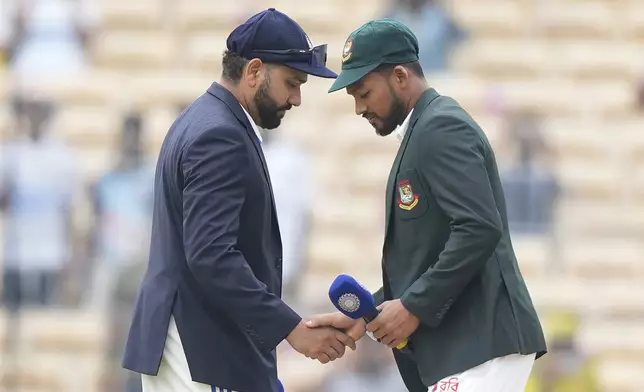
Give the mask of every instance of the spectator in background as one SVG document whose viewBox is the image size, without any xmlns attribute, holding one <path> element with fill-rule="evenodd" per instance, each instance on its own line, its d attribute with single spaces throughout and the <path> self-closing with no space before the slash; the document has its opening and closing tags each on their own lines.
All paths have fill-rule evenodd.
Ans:
<svg viewBox="0 0 644 392">
<path fill-rule="evenodd" d="M 5 68 L 11 56 L 13 45 L 13 32 L 12 28 L 14 15 L 15 1 L 11 0 L 0 0 L 0 69 Z"/>
<path fill-rule="evenodd" d="M 124 116 L 118 149 L 119 156 L 114 168 L 100 178 L 91 190 L 95 220 L 90 244 L 94 258 L 94 274 L 87 298 L 91 307 L 109 315 L 110 325 L 109 333 L 110 345 L 107 353 L 108 365 L 106 390 L 122 392 L 137 392 L 141 390 L 141 382 L 138 374 L 122 370 L 120 364 L 138 289 L 147 265 L 147 255 L 152 215 L 154 175 L 154 167 L 145 160 L 142 119 L 138 113 L 132 113 Z"/>
<path fill-rule="evenodd" d="M 12 48 L 10 61 L 11 69 L 27 80 L 37 77 L 77 76 L 86 69 L 87 65 L 85 46 L 89 33 L 96 22 L 88 1 L 84 0 L 67 1 L 63 0 L 23 0 L 18 2 L 14 21 L 9 28 Z"/>
<path fill-rule="evenodd" d="M 269 170 L 274 194 L 282 242 L 283 254 L 283 297 L 286 302 L 297 307 L 299 284 L 302 275 L 306 269 L 308 240 L 311 222 L 311 203 L 313 196 L 312 172 L 307 154 L 295 145 L 290 143 L 283 138 L 280 132 L 274 130 L 269 132 L 262 132 L 262 147 Z"/>
<path fill-rule="evenodd" d="M 589 356 L 581 350 L 575 340 L 580 321 L 578 315 L 570 312 L 555 312 L 545 317 L 545 328 L 547 336 L 549 353 L 540 361 L 536 362 L 534 370 L 526 388 L 526 392 L 600 392 L 595 364 Z"/>
<path fill-rule="evenodd" d="M 425 72 L 441 72 L 449 69 L 450 55 L 454 47 L 466 37 L 465 31 L 457 24 L 444 7 L 440 0 L 396 0 L 387 16 L 400 21 L 409 26 L 418 39 L 420 49 L 419 62 Z"/>
<path fill-rule="evenodd" d="M 644 76 L 642 76 L 638 81 L 636 89 L 636 110 L 641 113 L 644 113 Z"/>
<path fill-rule="evenodd" d="M 330 374 L 321 392 L 353 392 L 372 391 L 405 392 L 407 389 L 404 384 L 391 355 L 391 351 L 385 346 L 376 342 L 369 338 L 365 338 L 360 340 L 351 363 L 346 366 L 339 367 L 338 370 Z"/>
<path fill-rule="evenodd" d="M 95 262 L 94 272 L 90 292 L 88 297 L 92 307 L 103 311 L 111 308 L 110 300 L 113 296 L 117 279 L 123 269 L 147 261 L 147 245 L 150 233 L 153 196 L 154 167 L 145 161 L 142 132 L 142 119 L 137 113 L 125 116 L 121 133 L 118 160 L 114 168 L 100 178 L 91 191 L 95 216 L 91 247 Z"/>
<path fill-rule="evenodd" d="M 549 165 L 549 152 L 540 130 L 542 120 L 535 114 L 522 112 L 512 115 L 509 119 L 508 136 L 515 150 L 515 158 L 508 169 L 501 172 L 506 200 L 508 215 L 508 224 L 513 234 L 541 235 L 552 234 L 554 207 L 560 193 L 560 188 L 557 180 Z"/>
<path fill-rule="evenodd" d="M 72 207 L 77 175 L 76 170 L 77 163 L 71 150 L 62 142 L 57 140 L 51 126 L 54 108 L 50 101 L 24 100 L 19 98 L 13 102 L 19 130 L 18 138 L 8 143 L 0 157 L 0 205 L 6 213 L 4 251 L 3 302 L 8 306 L 34 305 L 47 306 L 52 304 L 63 271 L 72 258 Z"/>
<path fill-rule="evenodd" d="M 120 365 L 130 324 L 130 317 L 134 310 L 134 305 L 147 264 L 143 261 L 130 264 L 121 269 L 115 284 L 109 316 L 110 326 L 108 357 L 108 385 L 105 391 L 126 392 L 142 392 L 141 378 L 139 374 L 122 369 Z"/>
</svg>

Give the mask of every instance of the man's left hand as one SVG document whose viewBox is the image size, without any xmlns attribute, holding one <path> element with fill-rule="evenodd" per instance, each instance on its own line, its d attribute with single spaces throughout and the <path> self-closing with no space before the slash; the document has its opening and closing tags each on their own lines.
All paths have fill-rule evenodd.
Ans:
<svg viewBox="0 0 644 392">
<path fill-rule="evenodd" d="M 382 343 L 391 348 L 398 346 L 402 341 L 410 336 L 418 327 L 420 323 L 419 319 L 405 308 L 399 299 L 387 301 L 378 306 L 380 313 L 374 320 L 367 325 L 367 330 L 373 333 L 376 338 Z"/>
</svg>

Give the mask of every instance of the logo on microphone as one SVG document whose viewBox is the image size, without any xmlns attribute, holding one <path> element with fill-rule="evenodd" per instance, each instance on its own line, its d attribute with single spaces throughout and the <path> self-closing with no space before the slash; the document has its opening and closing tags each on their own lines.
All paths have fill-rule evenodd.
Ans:
<svg viewBox="0 0 644 392">
<path fill-rule="evenodd" d="M 354 294 L 350 293 L 346 293 L 341 296 L 338 301 L 338 305 L 344 310 L 348 312 L 353 312 L 357 311 L 360 306 L 360 299 Z"/>
</svg>

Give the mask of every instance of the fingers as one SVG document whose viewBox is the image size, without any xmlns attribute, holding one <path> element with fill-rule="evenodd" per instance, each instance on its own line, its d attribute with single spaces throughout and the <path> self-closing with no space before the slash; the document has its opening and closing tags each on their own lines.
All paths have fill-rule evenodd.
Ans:
<svg viewBox="0 0 644 392">
<path fill-rule="evenodd" d="M 386 328 L 382 327 L 373 332 L 374 337 L 376 337 L 376 339 L 381 340 L 387 335 L 391 332 Z"/>
<path fill-rule="evenodd" d="M 354 342 L 356 342 L 362 338 L 365 334 L 366 330 L 366 326 L 363 321 L 359 321 L 358 323 L 351 328 L 345 332 Z"/>
<path fill-rule="evenodd" d="M 311 359 L 318 360 L 322 363 L 327 363 L 332 361 L 342 356 L 340 352 L 337 351 L 334 347 L 330 345 L 323 344 L 318 347 L 314 349 L 306 356 Z"/>
<path fill-rule="evenodd" d="M 323 327 L 309 331 L 318 338 L 313 338 L 318 342 L 311 346 L 309 351 L 305 355 L 309 358 L 316 359 L 323 363 L 327 363 L 339 358 L 343 357 L 346 351 L 346 347 L 350 347 L 352 350 L 356 350 L 356 345 L 355 340 L 343 332 L 331 327 Z"/>
<path fill-rule="evenodd" d="M 367 331 L 372 332 L 372 333 L 376 331 L 382 327 L 382 320 L 379 320 L 379 318 L 376 318 L 376 319 L 367 324 L 366 327 Z"/>
<path fill-rule="evenodd" d="M 400 331 L 393 331 L 389 333 L 384 333 L 383 330 L 379 330 L 379 335 L 383 335 L 376 340 L 392 349 L 397 348 L 402 344 L 407 342 L 407 338 L 404 337 L 405 334 Z"/>
<path fill-rule="evenodd" d="M 345 346 L 336 340 L 334 342 L 328 345 L 321 347 L 317 353 L 313 355 L 313 359 L 318 359 L 322 363 L 327 363 L 335 360 L 342 357 L 345 351 Z"/>
<path fill-rule="evenodd" d="M 381 343 L 392 349 L 396 348 L 404 342 L 407 340 L 403 337 L 401 337 L 400 333 L 392 332 L 393 333 L 385 334 L 380 338 L 377 341 Z"/>
<path fill-rule="evenodd" d="M 338 331 L 335 334 L 336 341 L 343 345 L 344 348 L 344 346 L 349 347 L 353 350 L 357 349 L 356 348 L 356 344 L 354 339 L 353 339 L 349 336 L 348 335 Z"/>
<path fill-rule="evenodd" d="M 405 333 L 399 330 L 395 330 L 389 331 L 383 328 L 379 330 L 374 333 L 374 337 L 376 337 L 379 342 L 391 348 L 395 348 L 399 345 L 405 340 L 404 334 Z"/>
<path fill-rule="evenodd" d="M 314 359 L 317 359 L 320 363 L 325 364 L 331 361 L 331 360 L 327 354 L 323 353 L 321 353 Z"/>
<path fill-rule="evenodd" d="M 393 333 L 382 333 L 381 331 L 383 330 L 379 330 L 381 336 L 378 336 L 379 342 L 387 346 L 389 346 L 396 338 L 395 334 Z"/>
<path fill-rule="evenodd" d="M 330 345 L 330 350 L 329 350 L 331 353 L 330 357 L 335 355 L 335 357 L 331 359 L 334 360 L 340 358 L 344 355 L 346 348 L 346 346 L 341 342 L 334 338 Z"/>
<path fill-rule="evenodd" d="M 321 315 L 316 315 L 310 318 L 305 324 L 306 326 L 310 328 L 314 328 L 331 325 L 332 320 L 330 316 L 333 314 L 319 314 Z"/>
<path fill-rule="evenodd" d="M 310 328 L 322 327 L 326 326 L 333 327 L 339 329 L 345 329 L 350 328 L 354 326 L 357 321 L 346 316 L 341 313 L 337 312 L 335 313 L 331 313 L 316 315 L 312 317 L 306 324 Z"/>
<path fill-rule="evenodd" d="M 327 354 L 331 361 L 332 361 L 343 356 L 345 352 L 345 348 L 348 344 L 343 343 L 347 341 L 348 337 L 340 332 L 329 330 L 330 333 L 327 337 L 324 342 L 324 347 L 322 351 Z M 346 339 L 341 336 L 344 335 Z"/>
<path fill-rule="evenodd" d="M 376 307 L 377 310 L 380 311 L 381 311 L 388 306 L 388 304 L 392 301 L 386 301 Z"/>
<path fill-rule="evenodd" d="M 319 360 L 322 363 L 327 363 L 343 357 L 347 346 L 354 350 L 356 349 L 355 341 L 343 333 L 339 331 L 329 328 L 328 330 L 328 334 L 321 342 L 317 349 L 310 353 L 307 357 Z"/>
</svg>

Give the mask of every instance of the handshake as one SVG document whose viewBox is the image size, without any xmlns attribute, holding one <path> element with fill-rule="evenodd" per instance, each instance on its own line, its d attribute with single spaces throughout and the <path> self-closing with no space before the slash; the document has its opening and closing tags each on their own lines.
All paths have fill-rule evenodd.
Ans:
<svg viewBox="0 0 644 392">
<path fill-rule="evenodd" d="M 357 341 L 365 335 L 366 331 L 366 323 L 362 320 L 354 320 L 338 312 L 339 313 L 324 314 L 315 316 L 306 321 L 302 321 L 288 336 L 286 339 L 295 350 L 309 358 L 315 359 L 324 364 L 339 358 L 343 356 L 347 347 L 355 350 Z"/>
<path fill-rule="evenodd" d="M 410 350 L 407 346 L 408 338 L 418 327 L 420 323 L 418 318 L 412 314 L 404 307 L 399 299 L 387 301 L 376 307 L 371 293 L 350 276 L 341 274 L 333 283 L 329 291 L 329 296 L 333 304 L 341 311 L 334 313 L 318 315 L 306 321 L 301 322 L 287 337 L 289 344 L 297 351 L 312 359 L 316 359 L 322 363 L 327 363 L 343 356 L 346 348 L 356 349 L 356 342 L 369 332 L 373 338 L 391 348 L 396 348 L 402 350 Z"/>
</svg>

